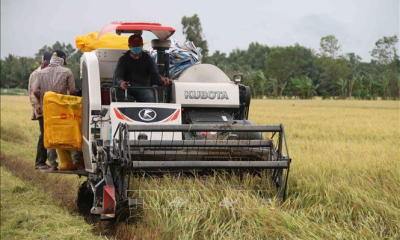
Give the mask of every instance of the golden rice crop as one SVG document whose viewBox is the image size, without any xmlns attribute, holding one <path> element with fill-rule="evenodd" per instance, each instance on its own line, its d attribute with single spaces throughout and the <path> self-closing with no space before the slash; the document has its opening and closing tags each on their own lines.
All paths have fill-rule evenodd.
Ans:
<svg viewBox="0 0 400 240">
<path fill-rule="evenodd" d="M 399 102 L 394 101 L 310 100 L 252 100 L 249 119 L 259 124 L 284 124 L 286 131 L 292 163 L 289 181 L 289 198 L 282 204 L 247 190 L 258 190 L 263 183 L 258 177 L 245 177 L 241 180 L 224 176 L 215 176 L 204 179 L 185 179 L 172 176 L 161 179 L 144 179 L 135 182 L 136 188 L 142 190 L 145 197 L 145 208 L 134 211 L 138 217 L 135 223 L 124 228 L 132 238 L 143 239 L 400 239 L 400 121 Z M 1 108 L 2 154 L 23 157 L 33 166 L 38 128 L 37 123 L 29 120 L 30 109 L 27 97 L 2 97 Z"/>
</svg>

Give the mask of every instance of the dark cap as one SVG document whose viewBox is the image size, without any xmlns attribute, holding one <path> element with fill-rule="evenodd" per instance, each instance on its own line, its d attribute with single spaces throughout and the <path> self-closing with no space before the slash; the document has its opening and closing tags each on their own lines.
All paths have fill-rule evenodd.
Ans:
<svg viewBox="0 0 400 240">
<path fill-rule="evenodd" d="M 56 56 L 64 59 L 64 64 L 67 65 L 66 58 L 67 57 L 65 53 L 63 51 L 59 50 L 55 50 L 53 53 L 53 55 L 57 55 Z"/>
<path fill-rule="evenodd" d="M 50 60 L 52 56 L 52 52 L 48 51 L 47 51 L 43 53 L 43 60 L 47 62 L 47 64 L 50 63 Z"/>
<path fill-rule="evenodd" d="M 143 40 L 141 36 L 137 35 L 131 35 L 128 40 L 129 45 L 133 46 L 134 45 L 143 45 Z"/>
</svg>

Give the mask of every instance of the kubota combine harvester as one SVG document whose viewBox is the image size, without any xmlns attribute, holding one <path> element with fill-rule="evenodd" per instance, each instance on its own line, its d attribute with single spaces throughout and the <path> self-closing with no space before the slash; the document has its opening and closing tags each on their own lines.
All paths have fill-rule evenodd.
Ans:
<svg viewBox="0 0 400 240">
<path fill-rule="evenodd" d="M 199 173 L 222 169 L 266 173 L 259 175 L 267 178 L 277 192 L 276 196 L 283 201 L 286 197 L 288 178 L 291 159 L 288 153 L 284 125 L 255 125 L 248 119 L 251 96 L 249 87 L 241 84 L 242 75 L 235 75 L 232 80 L 220 69 L 211 64 L 196 64 L 184 70 L 169 86 L 151 87 L 157 99 L 156 103 L 135 102 L 133 98 L 114 84 L 113 73 L 118 60 L 126 50 L 112 49 L 98 49 L 83 54 L 81 61 L 82 97 L 82 131 L 85 171 L 67 171 L 63 172 L 88 176 L 82 188 L 90 192 L 91 214 L 101 215 L 101 219 L 114 218 L 118 207 L 139 204 L 138 199 L 129 199 L 129 177 L 140 174 L 165 174 L 169 172 L 184 172 Z M 173 28 L 154 23 L 136 23 L 114 22 L 103 29 L 97 37 L 114 29 L 117 33 L 142 34 L 143 30 L 152 32 L 157 38 L 151 41 L 151 46 L 157 53 L 157 64 L 160 75 L 169 77 L 169 49 L 172 43 L 168 38 L 175 32 Z M 78 201 L 86 200 L 79 196 Z"/>
</svg>

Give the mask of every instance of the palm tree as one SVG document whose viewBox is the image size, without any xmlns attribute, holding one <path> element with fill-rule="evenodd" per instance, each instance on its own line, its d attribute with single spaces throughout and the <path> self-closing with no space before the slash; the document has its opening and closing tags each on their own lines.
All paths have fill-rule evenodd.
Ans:
<svg viewBox="0 0 400 240">
<path fill-rule="evenodd" d="M 279 87 L 279 83 L 277 79 L 275 78 L 269 78 L 266 83 L 266 90 L 269 91 L 271 96 L 276 97 L 278 96 Z"/>
<path fill-rule="evenodd" d="M 381 79 L 380 83 L 377 84 L 382 95 L 382 99 L 385 100 L 389 97 L 390 93 L 389 84 L 390 81 L 389 80 L 386 76 L 382 76 Z"/>
<path fill-rule="evenodd" d="M 349 82 L 348 85 L 348 97 L 351 98 L 353 94 L 354 86 L 357 82 L 362 82 L 364 76 L 361 76 L 357 74 L 356 75 L 355 74 Z"/>
<path fill-rule="evenodd" d="M 335 90 L 335 91 L 339 93 L 339 97 L 342 99 L 345 99 L 347 94 L 346 95 L 347 91 L 347 79 L 340 78 L 335 84 L 334 86 Z"/>
<path fill-rule="evenodd" d="M 313 83 L 311 79 L 307 77 L 301 77 L 299 78 L 292 78 L 290 83 L 290 87 L 292 90 L 294 95 L 297 96 L 302 99 L 307 99 L 312 98 L 316 95 L 316 91 L 319 85 L 313 85 Z"/>
</svg>

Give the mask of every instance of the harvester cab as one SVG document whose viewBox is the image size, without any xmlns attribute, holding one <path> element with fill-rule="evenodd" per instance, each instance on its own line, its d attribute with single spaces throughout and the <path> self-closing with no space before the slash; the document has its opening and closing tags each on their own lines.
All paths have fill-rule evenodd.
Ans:
<svg viewBox="0 0 400 240">
<path fill-rule="evenodd" d="M 276 196 L 284 201 L 286 196 L 290 162 L 283 125 L 257 125 L 248 120 L 250 101 L 250 88 L 241 84 L 242 75 L 235 75 L 232 81 L 221 69 L 209 64 L 196 64 L 186 69 L 166 87 L 149 87 L 155 93 L 156 103 L 137 102 L 114 84 L 113 74 L 119 58 L 127 50 L 107 49 L 98 49 L 93 51 L 84 53 L 81 60 L 82 98 L 82 133 L 85 170 L 88 180 L 83 187 L 91 194 L 78 197 L 78 201 L 87 201 L 88 195 L 92 204 L 90 214 L 99 214 L 102 219 L 113 218 L 120 207 L 139 204 L 141 199 L 131 199 L 128 193 L 130 176 L 141 174 L 162 174 L 170 172 L 209 172 L 218 169 L 235 169 L 247 171 L 263 172 L 263 175 L 277 191 Z M 153 23 L 127 23 L 115 22 L 105 27 L 100 33 L 98 37 L 107 32 L 114 30 L 119 34 L 123 33 L 140 34 L 144 31 L 151 31 L 157 38 L 151 41 L 151 46 L 157 53 L 156 62 L 160 75 L 169 77 L 169 52 L 171 41 L 167 39 L 175 32 L 174 28 Z"/>
</svg>

